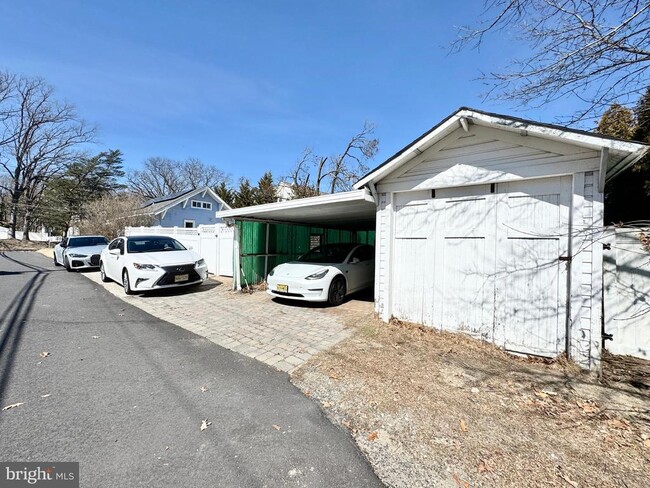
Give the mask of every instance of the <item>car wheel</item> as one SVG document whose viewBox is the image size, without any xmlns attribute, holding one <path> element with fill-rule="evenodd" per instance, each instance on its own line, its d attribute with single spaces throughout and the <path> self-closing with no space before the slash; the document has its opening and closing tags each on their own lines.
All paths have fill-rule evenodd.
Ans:
<svg viewBox="0 0 650 488">
<path fill-rule="evenodd" d="M 133 293 L 132 289 L 131 289 L 127 270 L 126 269 L 123 271 L 122 278 L 122 282 L 125 294 L 128 295 L 132 295 Z"/>
<path fill-rule="evenodd" d="M 60 266 L 60 264 L 57 260 L 56 255 L 56 253 L 53 253 L 53 262 L 55 266 Z"/>
<path fill-rule="evenodd" d="M 100 275 L 101 281 L 105 283 L 110 281 L 106 275 L 103 262 L 100 262 Z"/>
<path fill-rule="evenodd" d="M 70 265 L 69 261 L 67 257 L 65 257 L 64 260 L 64 265 L 65 269 L 69 272 L 72 272 L 73 270 L 71 266 Z"/>
<path fill-rule="evenodd" d="M 341 276 L 336 276 L 332 281 L 329 288 L 328 297 L 328 301 L 330 305 L 337 306 L 343 303 L 346 293 L 346 284 L 345 279 Z"/>
</svg>

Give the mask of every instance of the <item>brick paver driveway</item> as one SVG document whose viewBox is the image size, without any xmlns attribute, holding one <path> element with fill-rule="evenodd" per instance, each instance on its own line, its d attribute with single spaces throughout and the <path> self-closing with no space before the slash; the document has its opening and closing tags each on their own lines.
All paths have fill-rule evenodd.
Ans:
<svg viewBox="0 0 650 488">
<path fill-rule="evenodd" d="M 335 309 L 316 305 L 274 300 L 263 291 L 246 294 L 232 291 L 228 280 L 209 279 L 199 287 L 169 290 L 141 295 L 126 296 L 118 283 L 101 283 L 99 272 L 86 272 L 85 276 L 120 298 L 152 315 L 182 327 L 202 336 L 221 346 L 271 365 L 279 370 L 290 372 L 315 354 L 332 346 L 348 336 L 352 332 L 345 325 L 346 321 L 372 313 L 372 302 L 353 300 Z"/>
</svg>

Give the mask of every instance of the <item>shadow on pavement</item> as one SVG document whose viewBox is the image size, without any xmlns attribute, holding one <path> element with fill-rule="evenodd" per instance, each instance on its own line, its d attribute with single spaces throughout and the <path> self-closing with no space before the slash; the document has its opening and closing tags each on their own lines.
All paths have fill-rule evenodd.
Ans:
<svg viewBox="0 0 650 488">
<path fill-rule="evenodd" d="M 47 268 L 31 265 L 7 256 L 4 252 L 0 252 L 0 257 L 28 269 L 20 272 L 6 272 L 2 274 L 13 274 L 34 273 L 34 275 L 19 291 L 0 318 L 0 406 L 3 402 L 4 393 L 13 367 L 15 353 L 21 341 L 24 325 L 30 315 L 35 299 L 49 272 Z"/>
</svg>

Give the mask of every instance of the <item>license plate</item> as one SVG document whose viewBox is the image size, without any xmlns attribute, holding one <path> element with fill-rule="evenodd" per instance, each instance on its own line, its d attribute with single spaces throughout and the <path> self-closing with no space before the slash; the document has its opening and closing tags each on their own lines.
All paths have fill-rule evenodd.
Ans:
<svg viewBox="0 0 650 488">
<path fill-rule="evenodd" d="M 279 284 L 277 285 L 276 286 L 276 290 L 282 292 L 288 292 L 288 285 L 285 285 Z"/>
<path fill-rule="evenodd" d="M 176 275 L 174 279 L 175 282 L 180 282 L 187 281 L 189 278 L 189 274 L 185 274 L 181 275 Z"/>
</svg>

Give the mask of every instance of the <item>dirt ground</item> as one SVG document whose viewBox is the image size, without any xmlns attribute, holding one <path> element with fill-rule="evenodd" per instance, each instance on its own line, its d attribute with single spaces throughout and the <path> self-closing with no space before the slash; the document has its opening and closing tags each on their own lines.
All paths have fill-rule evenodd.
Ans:
<svg viewBox="0 0 650 488">
<path fill-rule="evenodd" d="M 0 252 L 7 251 L 36 251 L 40 249 L 48 248 L 48 242 L 25 241 L 14 239 L 2 239 L 0 242 Z"/>
<path fill-rule="evenodd" d="M 349 319 L 356 332 L 351 338 L 313 358 L 292 375 L 292 381 L 308 395 L 319 401 L 332 420 L 349 430 L 382 479 L 388 486 L 401 487 L 447 486 L 452 487 L 488 486 L 629 487 L 650 486 L 650 368 L 647 362 L 607 356 L 602 380 L 580 370 L 568 361 L 547 362 L 514 357 L 490 345 L 462 335 L 445 333 L 397 322 L 387 325 L 369 315 L 361 320 L 351 312 Z"/>
</svg>

